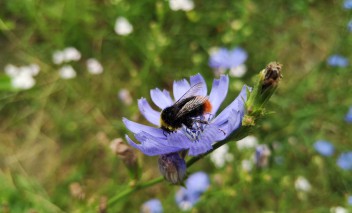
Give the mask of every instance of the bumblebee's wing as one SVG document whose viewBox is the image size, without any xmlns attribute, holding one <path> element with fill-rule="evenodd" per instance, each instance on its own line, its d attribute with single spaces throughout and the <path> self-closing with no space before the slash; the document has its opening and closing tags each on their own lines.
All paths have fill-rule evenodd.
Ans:
<svg viewBox="0 0 352 213">
<path fill-rule="evenodd" d="M 180 109 L 176 115 L 176 118 L 178 118 L 193 110 L 203 104 L 208 100 L 208 97 L 202 96 L 195 96 L 194 98 L 189 101 Z"/>
<path fill-rule="evenodd" d="M 202 83 L 198 83 L 194 85 L 180 98 L 180 99 L 175 102 L 175 105 L 179 104 L 183 100 L 190 97 L 195 96 L 196 96 L 198 92 L 202 89 L 203 85 Z"/>
</svg>

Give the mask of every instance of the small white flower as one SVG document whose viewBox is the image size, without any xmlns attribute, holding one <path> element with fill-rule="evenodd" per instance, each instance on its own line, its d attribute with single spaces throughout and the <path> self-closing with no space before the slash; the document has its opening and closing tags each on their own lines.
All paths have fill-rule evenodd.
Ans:
<svg viewBox="0 0 352 213">
<path fill-rule="evenodd" d="M 133 31 L 133 27 L 126 18 L 122 17 L 118 17 L 115 23 L 114 29 L 115 31 L 118 35 L 122 35 L 124 36 L 129 34 Z"/>
<path fill-rule="evenodd" d="M 90 73 L 95 75 L 96 74 L 101 74 L 103 72 L 103 68 L 100 62 L 97 60 L 93 58 L 91 58 L 87 60 L 86 63 L 89 74 Z"/>
<path fill-rule="evenodd" d="M 242 170 L 243 170 L 247 172 L 251 171 L 253 167 L 253 162 L 250 160 L 242 160 L 241 164 Z"/>
<path fill-rule="evenodd" d="M 61 78 L 66 79 L 71 79 L 75 77 L 76 77 L 76 72 L 73 68 L 73 67 L 69 65 L 66 65 L 62 67 L 59 70 L 59 74 Z"/>
<path fill-rule="evenodd" d="M 194 2 L 191 0 L 170 0 L 169 3 L 171 10 L 175 11 L 180 10 L 186 11 L 190 11 L 194 9 Z"/>
<path fill-rule="evenodd" d="M 121 89 L 118 93 L 118 97 L 124 104 L 128 105 L 132 104 L 132 98 L 130 94 L 129 90 L 125 89 Z"/>
<path fill-rule="evenodd" d="M 258 141 L 256 137 L 254 136 L 248 136 L 240 140 L 236 143 L 238 149 L 241 150 L 254 148 L 258 145 Z"/>
<path fill-rule="evenodd" d="M 20 72 L 19 74 L 13 77 L 12 78 L 12 84 L 13 88 L 20 89 L 28 89 L 32 88 L 35 84 L 35 80 L 29 72 Z"/>
<path fill-rule="evenodd" d="M 247 72 L 247 68 L 245 64 L 242 64 L 238 66 L 230 69 L 229 74 L 231 77 L 235 77 L 239 78 L 243 77 L 246 72 Z"/>
<path fill-rule="evenodd" d="M 64 60 L 64 62 L 75 61 L 76 61 L 80 60 L 81 56 L 81 54 L 76 48 L 72 47 L 68 47 L 63 50 Z"/>
<path fill-rule="evenodd" d="M 63 51 L 55 51 L 52 56 L 53 63 L 56 64 L 61 64 L 63 63 L 65 59 L 65 55 L 64 55 Z"/>
<path fill-rule="evenodd" d="M 19 73 L 19 68 L 11 64 L 7 64 L 9 65 L 6 65 L 4 69 L 6 74 L 10 77 L 14 77 L 18 75 Z"/>
<path fill-rule="evenodd" d="M 27 67 L 29 67 L 31 71 L 30 71 L 32 76 L 34 76 L 38 75 L 39 71 L 40 73 L 40 69 L 39 65 L 35 64 L 31 64 Z"/>
<path fill-rule="evenodd" d="M 331 213 L 348 213 L 348 210 L 347 209 L 340 206 L 335 206 L 337 207 L 332 207 L 330 210 Z"/>
<path fill-rule="evenodd" d="M 312 188 L 311 185 L 307 179 L 301 176 L 300 176 L 296 179 L 295 183 L 295 187 L 297 191 L 305 192 L 309 192 L 311 189 Z"/>
<path fill-rule="evenodd" d="M 213 151 L 210 155 L 210 158 L 211 160 L 217 168 L 220 168 L 224 166 L 226 162 L 231 162 L 233 159 L 233 155 L 230 153 L 228 153 L 229 148 L 230 147 L 226 144 Z"/>
</svg>

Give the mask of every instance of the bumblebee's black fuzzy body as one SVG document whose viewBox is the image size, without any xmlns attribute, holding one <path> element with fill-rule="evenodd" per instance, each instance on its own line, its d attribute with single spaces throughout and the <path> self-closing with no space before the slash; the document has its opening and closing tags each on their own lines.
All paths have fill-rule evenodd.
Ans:
<svg viewBox="0 0 352 213">
<path fill-rule="evenodd" d="M 179 101 L 175 104 L 171 106 L 164 109 L 161 113 L 161 128 L 168 132 L 172 132 L 182 127 L 183 123 L 187 128 L 191 129 L 194 122 L 194 118 L 202 115 L 205 113 L 210 112 L 211 108 L 211 105 L 208 99 L 204 99 L 202 102 L 198 102 L 195 100 L 200 99 L 200 96 L 192 96 Z M 178 115 L 181 109 L 184 111 L 180 117 Z"/>
</svg>

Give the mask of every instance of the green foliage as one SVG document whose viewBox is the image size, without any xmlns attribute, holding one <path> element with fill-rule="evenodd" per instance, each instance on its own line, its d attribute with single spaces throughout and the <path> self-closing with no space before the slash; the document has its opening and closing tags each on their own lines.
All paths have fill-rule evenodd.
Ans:
<svg viewBox="0 0 352 213">
<path fill-rule="evenodd" d="M 127 132 L 121 120 L 126 117 L 145 122 L 138 111 L 137 99 L 144 96 L 150 101 L 149 90 L 156 87 L 170 89 L 173 81 L 198 73 L 202 74 L 210 85 L 215 73 L 207 65 L 211 48 L 224 46 L 229 48 L 241 46 L 248 52 L 247 73 L 242 79 L 230 78 L 230 90 L 222 108 L 235 97 L 243 84 L 253 85 L 255 77 L 271 60 L 282 63 L 283 80 L 266 106 L 268 114 L 257 126 L 254 134 L 262 144 L 268 144 L 272 149 L 272 157 L 268 168 L 245 172 L 241 166 L 242 160 L 251 158 L 254 150 L 238 151 L 235 142 L 229 144 L 235 159 L 223 168 L 216 168 L 207 157 L 191 168 L 190 172 L 204 170 L 210 175 L 212 185 L 191 212 L 328 212 L 331 207 L 340 206 L 348 207 L 346 197 L 352 194 L 351 171 L 343 171 L 335 164 L 338 154 L 351 149 L 351 124 L 344 122 L 344 117 L 352 103 L 351 67 L 337 68 L 326 65 L 326 60 L 329 55 L 337 53 L 350 57 L 352 48 L 352 34 L 345 29 L 352 12 L 343 9 L 341 3 L 336 1 L 224 1 L 195 1 L 195 8 L 191 11 L 171 11 L 168 1 L 160 0 L 131 1 L 121 0 L 65 0 L 61 1 L 19 0 L 2 0 L 0 4 L 0 71 L 8 64 L 19 66 L 34 63 L 42 68 L 36 77 L 36 85 L 28 90 L 12 90 L 10 78 L 0 72 L 0 212 L 96 212 L 103 197 L 109 198 L 128 189 L 135 182 L 130 182 L 128 171 L 108 147 L 112 138 L 123 137 Z M 179 212 L 174 200 L 174 194 L 178 187 L 163 183 L 135 193 L 110 207 L 109 212 L 138 212 L 141 204 L 151 198 L 160 198 L 165 212 Z M 81 52 L 82 60 L 68 63 L 78 72 L 75 79 L 60 79 L 58 72 L 60 65 L 53 64 L 52 55 L 54 51 L 63 49 L 71 45 Z M 143 182 L 158 177 L 156 158 L 139 155 Z M 335 145 L 336 151 L 333 157 L 322 157 L 313 149 L 313 143 L 319 139 L 329 140 Z M 115 20 L 121 16 L 126 17 L 133 26 L 133 32 L 126 36 L 117 35 L 114 31 Z M 86 71 L 85 60 L 92 57 L 96 58 L 103 64 L 104 72 L 100 75 L 91 75 Z M 295 189 L 294 183 L 298 176 L 304 176 L 313 185 L 310 193 L 301 193 Z M 133 100 L 131 106 L 116 97 L 118 92 L 124 88 L 129 90 Z"/>
</svg>

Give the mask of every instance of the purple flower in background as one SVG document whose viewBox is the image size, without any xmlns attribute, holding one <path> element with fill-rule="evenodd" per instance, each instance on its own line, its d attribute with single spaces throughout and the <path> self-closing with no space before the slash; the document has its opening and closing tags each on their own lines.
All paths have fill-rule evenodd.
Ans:
<svg viewBox="0 0 352 213">
<path fill-rule="evenodd" d="M 352 9 L 352 0 L 345 0 L 343 6 L 344 8 L 350 10 L 348 9 Z"/>
<path fill-rule="evenodd" d="M 347 67 L 349 63 L 347 58 L 337 54 L 333 55 L 331 55 L 327 60 L 328 65 L 332 66 L 333 67 Z"/>
<path fill-rule="evenodd" d="M 227 137 L 234 131 L 240 127 L 244 113 L 245 107 L 244 103 L 247 99 L 246 92 L 248 88 L 244 86 L 238 97 L 219 114 L 215 117 L 216 113 L 227 94 L 229 81 L 228 76 L 221 75 L 220 79 L 215 79 L 209 97 L 207 94 L 207 89 L 205 81 L 201 75 L 190 76 L 190 83 L 185 79 L 178 81 L 174 81 L 173 88 L 174 100 L 167 90 L 155 89 L 151 90 L 151 98 L 155 105 L 162 110 L 174 104 L 175 100 L 179 100 L 193 85 L 202 85 L 201 89 L 194 94 L 196 96 L 207 96 L 210 103 L 212 106 L 210 113 L 201 117 L 196 117 L 196 119 L 203 120 L 206 124 L 195 122 L 195 124 L 200 126 L 191 129 L 184 127 L 177 129 L 173 132 L 167 132 L 160 128 L 160 118 L 161 112 L 154 110 L 144 98 L 138 99 L 138 105 L 141 112 L 146 119 L 156 127 L 144 125 L 123 118 L 123 122 L 130 131 L 134 133 L 135 137 L 141 144 L 134 143 L 126 134 L 126 138 L 130 145 L 149 156 L 162 155 L 188 150 L 188 154 L 192 156 L 196 156 L 204 153 L 212 149 L 212 143 L 223 140 Z"/>
<path fill-rule="evenodd" d="M 347 28 L 349 32 L 352 32 L 352 20 L 350 20 L 347 25 Z"/>
<path fill-rule="evenodd" d="M 163 211 L 162 205 L 160 201 L 161 200 L 156 199 L 152 199 L 148 201 L 143 204 L 141 208 L 141 213 L 162 213 Z"/>
<path fill-rule="evenodd" d="M 197 203 L 200 197 L 208 188 L 210 184 L 210 182 L 209 178 L 207 174 L 203 172 L 198 172 L 189 176 L 189 178 L 187 179 L 185 184 L 186 188 L 181 188 L 176 194 L 175 199 L 177 204 L 181 210 L 188 210 L 192 208 L 195 203 Z"/>
<path fill-rule="evenodd" d="M 352 170 L 352 152 L 344 152 L 343 154 L 342 152 L 337 160 L 337 165 L 344 170 Z"/>
<path fill-rule="evenodd" d="M 247 52 L 243 49 L 238 47 L 231 50 L 229 50 L 225 48 L 221 48 L 217 51 L 212 54 L 211 55 L 209 63 L 209 66 L 213 68 L 221 68 L 230 69 L 234 67 L 236 67 L 244 63 L 248 57 Z"/>
<path fill-rule="evenodd" d="M 271 152 L 269 148 L 266 144 L 264 144 L 256 147 L 256 150 L 254 156 L 255 163 L 258 168 L 260 168 L 267 167 L 269 163 L 269 158 L 271 154 Z"/>
<path fill-rule="evenodd" d="M 332 156 L 334 152 L 334 147 L 330 142 L 322 140 L 321 140 L 314 142 L 314 147 L 317 152 L 324 156 Z"/>
<path fill-rule="evenodd" d="M 352 206 L 352 195 L 351 195 L 350 196 L 349 195 L 347 199 L 348 205 Z"/>
<path fill-rule="evenodd" d="M 350 107 L 345 117 L 345 121 L 349 123 L 352 123 L 352 107 Z"/>
</svg>

